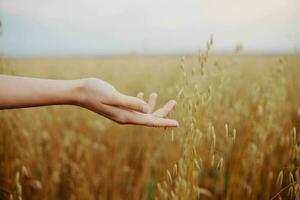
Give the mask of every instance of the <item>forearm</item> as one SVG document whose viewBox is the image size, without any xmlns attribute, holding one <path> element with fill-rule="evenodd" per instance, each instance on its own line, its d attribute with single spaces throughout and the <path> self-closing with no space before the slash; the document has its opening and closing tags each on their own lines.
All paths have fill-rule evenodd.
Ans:
<svg viewBox="0 0 300 200">
<path fill-rule="evenodd" d="M 13 76 L 0 75 L 0 109 L 16 108 L 27 107 L 62 104 L 77 104 L 80 98 L 79 93 L 82 82 L 81 80 L 53 80 L 45 79 L 29 78 Z"/>
</svg>

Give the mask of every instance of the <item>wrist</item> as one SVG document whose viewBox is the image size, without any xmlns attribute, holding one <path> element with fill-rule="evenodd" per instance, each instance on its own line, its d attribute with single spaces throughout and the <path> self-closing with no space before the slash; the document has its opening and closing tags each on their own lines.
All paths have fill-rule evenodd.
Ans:
<svg viewBox="0 0 300 200">
<path fill-rule="evenodd" d="M 79 79 L 72 81 L 72 86 L 70 88 L 70 104 L 72 105 L 83 106 L 86 98 L 86 91 L 85 93 L 86 87 L 86 79 Z"/>
</svg>

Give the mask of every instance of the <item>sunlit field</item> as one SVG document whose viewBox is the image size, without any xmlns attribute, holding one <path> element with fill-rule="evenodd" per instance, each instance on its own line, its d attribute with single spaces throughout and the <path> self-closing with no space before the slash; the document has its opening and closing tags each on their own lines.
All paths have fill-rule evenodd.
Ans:
<svg viewBox="0 0 300 200">
<path fill-rule="evenodd" d="M 210 55 L 209 50 L 212 43 L 208 42 L 208 50 L 194 56 L 150 56 L 66 58 L 11 59 L 1 61 L 1 73 L 43 78 L 60 79 L 72 79 L 88 77 L 95 77 L 108 81 L 120 91 L 129 95 L 135 95 L 142 90 L 147 97 L 151 92 L 158 92 L 159 105 L 170 99 L 176 99 L 177 105 L 170 117 L 178 120 L 181 127 L 174 129 L 160 129 L 117 124 L 89 111 L 73 106 L 54 106 L 0 111 L 0 199 L 80 199 L 109 199 L 144 200 L 161 199 L 167 200 L 214 199 L 239 200 L 244 199 L 300 199 L 300 109 L 300 55 Z"/>
</svg>

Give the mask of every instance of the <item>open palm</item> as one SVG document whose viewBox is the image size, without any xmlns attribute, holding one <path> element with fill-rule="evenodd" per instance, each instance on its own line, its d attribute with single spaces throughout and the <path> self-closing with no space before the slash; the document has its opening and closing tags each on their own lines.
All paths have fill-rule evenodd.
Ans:
<svg viewBox="0 0 300 200">
<path fill-rule="evenodd" d="M 148 102 L 144 102 L 144 94 L 141 92 L 135 97 L 125 95 L 116 90 L 113 86 L 106 82 L 102 80 L 93 78 L 88 80 L 84 90 L 84 99 L 81 104 L 81 106 L 93 111 L 120 124 L 131 124 L 148 126 L 155 127 L 177 127 L 179 123 L 175 120 L 166 118 L 167 116 L 176 105 L 176 101 L 172 100 L 168 101 L 163 107 L 158 109 L 154 112 L 155 108 L 158 94 L 152 93 L 149 98 Z"/>
</svg>

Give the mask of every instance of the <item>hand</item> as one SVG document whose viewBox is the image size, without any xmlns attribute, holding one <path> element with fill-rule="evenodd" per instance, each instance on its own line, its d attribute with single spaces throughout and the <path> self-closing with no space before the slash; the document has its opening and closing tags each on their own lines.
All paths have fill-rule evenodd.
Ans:
<svg viewBox="0 0 300 200">
<path fill-rule="evenodd" d="M 81 106 L 97 113 L 118 123 L 123 124 L 131 124 L 148 126 L 155 127 L 177 127 L 179 123 L 175 120 L 165 118 L 174 107 L 175 107 L 176 103 L 173 99 L 168 102 L 161 108 L 155 111 L 154 111 L 156 103 L 157 98 L 157 94 L 153 93 L 150 96 L 147 104 L 143 99 L 143 93 L 139 93 L 137 97 L 133 97 L 122 94 L 116 90 L 113 86 L 106 82 L 102 80 L 94 78 L 89 78 L 84 80 L 84 85 L 81 91 L 81 96 L 79 104 Z"/>
</svg>

